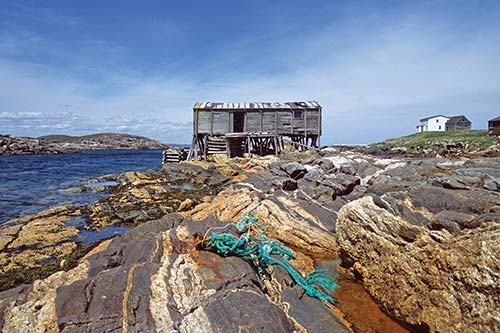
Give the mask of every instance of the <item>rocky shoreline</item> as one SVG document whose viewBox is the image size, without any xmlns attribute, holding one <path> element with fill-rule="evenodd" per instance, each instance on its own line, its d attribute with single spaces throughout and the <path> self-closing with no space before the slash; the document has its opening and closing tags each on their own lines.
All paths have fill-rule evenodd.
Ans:
<svg viewBox="0 0 500 333">
<path fill-rule="evenodd" d="M 396 138 L 388 139 L 382 142 L 360 146 L 339 146 L 338 149 L 354 150 L 361 153 L 380 156 L 432 157 L 465 158 L 500 157 L 500 138 L 489 135 L 487 131 L 481 130 L 473 130 L 471 131 L 425 132 Z"/>
<path fill-rule="evenodd" d="M 138 136 L 122 134 L 98 134 L 84 137 L 75 137 L 63 136 L 56 139 L 52 136 L 38 138 L 20 137 L 9 135 L 0 135 L 0 156 L 18 155 L 49 154 L 76 153 L 85 150 L 91 150 L 98 149 L 103 150 L 126 149 L 164 149 L 170 147 L 155 140 Z"/>
<path fill-rule="evenodd" d="M 318 152 L 289 153 L 280 157 L 228 158 L 219 155 L 211 162 L 168 163 L 160 172 L 134 172 L 104 177 L 100 180 L 117 182 L 110 195 L 96 203 L 79 207 L 64 206 L 14 220 L 0 227 L 0 298 L 0 328 L 11 333 L 26 330 L 75 332 L 92 331 L 193 331 L 218 332 L 237 331 L 243 327 L 246 331 L 385 332 L 389 329 L 404 332 L 494 332 L 500 330 L 500 203 L 500 158 L 459 159 L 439 158 L 420 159 L 379 157 L 352 150 L 326 148 Z M 346 306 L 341 297 L 349 297 L 349 282 L 344 282 L 336 294 L 340 303 L 328 306 L 306 295 L 280 267 L 274 267 L 264 281 L 249 262 L 236 257 L 220 257 L 199 244 L 209 229 L 227 227 L 227 222 L 236 222 L 257 203 L 261 204 L 254 212 L 271 237 L 294 251 L 293 266 L 303 274 L 331 262 L 342 262 L 327 273 L 360 284 L 389 316 L 409 325 L 405 328 L 384 315 L 376 315 L 377 320 L 360 319 L 358 313 L 365 305 Z M 98 233 L 113 227 L 125 228 L 129 231 L 109 239 L 90 241 L 86 238 L 91 232 Z"/>
<path fill-rule="evenodd" d="M 462 143 L 439 143 L 428 145 L 428 144 L 405 147 L 397 146 L 393 147 L 389 147 L 382 145 L 373 145 L 362 147 L 348 147 L 347 149 L 356 151 L 367 154 L 378 156 L 394 156 L 417 157 L 436 157 L 459 158 L 470 158 L 493 157 L 500 157 L 500 144 L 495 144 L 483 149 L 477 148 L 476 146 L 466 143 Z"/>
<path fill-rule="evenodd" d="M 71 153 L 78 152 L 78 149 L 66 149 L 58 145 L 53 145 L 41 139 L 31 138 L 17 137 L 9 135 L 0 135 L 0 156 L 20 155 L 43 154 L 52 154 Z"/>
</svg>

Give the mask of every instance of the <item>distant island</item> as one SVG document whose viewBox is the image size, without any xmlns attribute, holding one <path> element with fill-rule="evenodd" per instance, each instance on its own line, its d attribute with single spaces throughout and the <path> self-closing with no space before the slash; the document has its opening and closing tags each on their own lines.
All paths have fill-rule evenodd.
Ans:
<svg viewBox="0 0 500 333">
<path fill-rule="evenodd" d="M 170 147 L 156 140 L 141 136 L 127 134 L 111 133 L 99 133 L 95 134 L 82 136 L 56 135 L 49 135 L 36 138 L 26 137 L 18 137 L 10 135 L 0 135 L 0 155 L 19 155 L 42 154 L 50 154 L 73 153 L 85 150 L 146 149 L 164 149 Z"/>
</svg>

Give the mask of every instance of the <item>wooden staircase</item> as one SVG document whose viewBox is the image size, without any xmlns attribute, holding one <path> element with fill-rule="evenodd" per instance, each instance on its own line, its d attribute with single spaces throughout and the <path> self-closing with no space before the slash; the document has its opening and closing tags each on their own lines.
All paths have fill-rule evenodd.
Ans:
<svg viewBox="0 0 500 333">
<path fill-rule="evenodd" d="M 226 155 L 228 154 L 228 146 L 225 137 L 209 136 L 207 136 L 206 141 L 205 151 L 205 155 L 223 154 Z"/>
<path fill-rule="evenodd" d="M 187 159 L 187 152 L 183 149 L 181 148 L 179 149 L 170 148 L 163 151 L 163 157 L 162 164 L 179 162 Z"/>
</svg>

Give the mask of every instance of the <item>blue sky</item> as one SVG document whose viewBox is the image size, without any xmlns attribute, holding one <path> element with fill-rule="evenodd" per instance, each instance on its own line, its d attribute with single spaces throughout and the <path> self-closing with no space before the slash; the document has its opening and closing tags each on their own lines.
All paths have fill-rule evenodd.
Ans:
<svg viewBox="0 0 500 333">
<path fill-rule="evenodd" d="M 171 143 L 190 143 L 192 107 L 195 101 L 279 101 L 318 100 L 324 107 L 324 144 L 343 143 L 367 143 L 414 132 L 418 119 L 435 114 L 466 114 L 476 129 L 485 128 L 487 119 L 500 115 L 500 1 L 217 1 L 0 1 L 0 134 L 36 136 L 55 133 L 79 135 L 103 131 L 122 132 L 149 136 Z"/>
</svg>

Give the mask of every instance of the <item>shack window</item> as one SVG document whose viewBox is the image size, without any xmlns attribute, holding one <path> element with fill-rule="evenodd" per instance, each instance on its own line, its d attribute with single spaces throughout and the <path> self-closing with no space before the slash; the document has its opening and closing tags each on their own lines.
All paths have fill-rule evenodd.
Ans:
<svg viewBox="0 0 500 333">
<path fill-rule="evenodd" d="M 294 119 L 301 119 L 303 117 L 303 113 L 302 112 L 304 111 L 300 111 L 300 110 L 298 111 L 294 111 Z"/>
<path fill-rule="evenodd" d="M 217 112 L 214 112 L 213 115 L 214 119 L 220 119 L 221 117 L 221 113 Z"/>
</svg>

